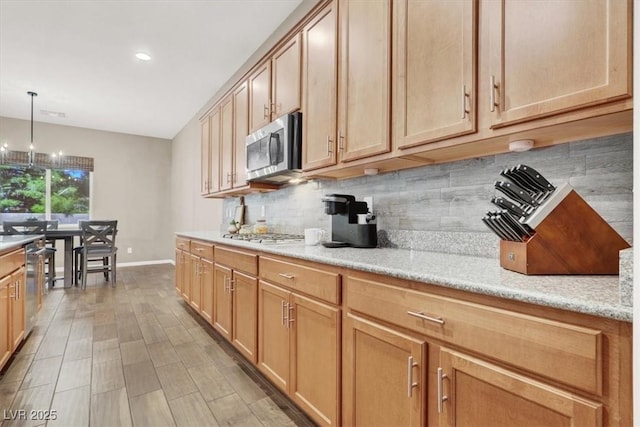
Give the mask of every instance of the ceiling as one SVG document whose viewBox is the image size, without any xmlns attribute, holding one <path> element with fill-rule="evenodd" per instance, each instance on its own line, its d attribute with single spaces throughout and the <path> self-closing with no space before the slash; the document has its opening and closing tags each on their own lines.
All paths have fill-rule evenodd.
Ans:
<svg viewBox="0 0 640 427">
<path fill-rule="evenodd" d="M 31 100 L 27 91 L 39 93 L 34 99 L 34 121 L 172 139 L 242 65 L 299 4 L 301 0 L 94 0 L 44 1 L 0 0 L 0 116 L 30 120 Z M 135 52 L 146 52 L 153 58 L 146 62 L 135 58 Z M 41 112 L 64 113 L 63 118 Z"/>
</svg>

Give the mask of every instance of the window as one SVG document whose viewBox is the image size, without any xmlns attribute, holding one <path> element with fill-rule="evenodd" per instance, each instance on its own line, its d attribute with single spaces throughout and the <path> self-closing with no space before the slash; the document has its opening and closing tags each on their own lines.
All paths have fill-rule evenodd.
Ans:
<svg viewBox="0 0 640 427">
<path fill-rule="evenodd" d="M 89 219 L 91 179 L 91 172 L 83 169 L 58 169 L 42 167 L 31 167 L 20 165 L 0 165 L 0 221 L 19 221 L 31 218 L 58 220 L 59 224 L 77 223 L 78 220 Z"/>
</svg>

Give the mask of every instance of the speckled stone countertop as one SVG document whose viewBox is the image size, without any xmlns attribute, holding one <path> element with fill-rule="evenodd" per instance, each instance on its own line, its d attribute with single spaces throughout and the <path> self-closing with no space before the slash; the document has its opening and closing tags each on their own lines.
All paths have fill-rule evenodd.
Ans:
<svg viewBox="0 0 640 427">
<path fill-rule="evenodd" d="M 0 253 L 11 250 L 19 248 L 29 243 L 39 239 L 43 239 L 45 235 L 0 235 Z"/>
<path fill-rule="evenodd" d="M 269 245 L 239 241 L 223 238 L 216 232 L 177 232 L 176 235 L 244 248 L 369 272 L 456 289 L 599 316 L 617 320 L 632 321 L 632 307 L 621 304 L 619 276 L 528 276 L 501 268 L 498 259 L 390 248 L 363 249 L 349 248 L 325 248 L 321 246 L 306 246 L 302 244 L 277 244 Z"/>
</svg>

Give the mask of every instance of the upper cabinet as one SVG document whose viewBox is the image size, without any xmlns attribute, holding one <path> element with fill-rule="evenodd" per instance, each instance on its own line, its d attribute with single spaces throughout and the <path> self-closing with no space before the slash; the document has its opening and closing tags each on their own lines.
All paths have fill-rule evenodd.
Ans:
<svg viewBox="0 0 640 427">
<path fill-rule="evenodd" d="M 477 49 L 477 1 L 435 0 L 431 1 L 399 0 L 394 2 L 394 58 L 393 85 L 395 92 L 393 107 L 395 120 L 394 139 L 395 146 L 401 148 L 475 132 L 476 128 L 476 110 L 475 106 Z"/>
<path fill-rule="evenodd" d="M 339 124 L 338 147 L 340 161 L 348 161 L 390 151 L 391 57 L 391 0 L 372 1 L 368 0 L 340 0 L 339 6 L 340 26 L 340 47 Z"/>
<path fill-rule="evenodd" d="M 220 145 L 220 108 L 217 106 L 201 119 L 201 194 L 205 196 L 218 191 L 220 187 L 220 171 L 219 167 Z"/>
<path fill-rule="evenodd" d="M 271 58 L 263 63 L 254 70 L 248 80 L 249 90 L 249 110 L 250 132 L 256 131 L 281 115 L 300 109 L 300 94 L 301 50 L 300 35 L 296 34 L 279 48 Z"/>
<path fill-rule="evenodd" d="M 210 119 L 208 115 L 201 119 L 201 188 L 200 186 L 201 195 L 206 195 L 209 193 L 209 189 L 211 178 L 210 174 L 211 170 L 209 165 L 210 135 L 211 135 L 210 128 Z"/>
<path fill-rule="evenodd" d="M 491 127 L 495 128 L 631 96 L 631 38 L 631 2 L 623 0 L 608 0 L 588 1 L 560 0 L 541 3 L 523 0 L 482 3 L 490 9 L 488 27 L 490 34 L 490 69 L 487 78 L 489 86 L 488 106 L 491 112 Z"/>
<path fill-rule="evenodd" d="M 302 30 L 303 56 L 302 67 L 302 136 L 303 146 L 302 153 L 303 157 L 302 162 L 303 170 L 311 170 L 336 164 L 337 72 L 337 18 L 336 5 L 331 3 L 309 22 Z"/>
<path fill-rule="evenodd" d="M 248 106 L 248 87 L 247 82 L 242 82 L 233 92 L 233 102 L 234 106 L 233 123 L 233 170 L 232 177 L 233 187 L 241 187 L 247 185 L 246 158 L 246 138 L 248 134 L 249 113 Z"/>
<path fill-rule="evenodd" d="M 233 96 L 229 94 L 222 102 L 220 106 L 220 156 L 219 160 L 221 176 L 220 190 L 227 190 L 232 188 L 233 184 L 233 145 L 234 141 L 233 136 Z"/>
</svg>

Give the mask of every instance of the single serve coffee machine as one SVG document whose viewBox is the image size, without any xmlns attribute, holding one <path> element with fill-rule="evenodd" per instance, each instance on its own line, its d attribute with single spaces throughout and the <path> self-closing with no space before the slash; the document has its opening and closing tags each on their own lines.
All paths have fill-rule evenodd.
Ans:
<svg viewBox="0 0 640 427">
<path fill-rule="evenodd" d="M 375 218 L 369 212 L 368 206 L 366 202 L 360 202 L 356 201 L 354 196 L 350 195 L 334 194 L 330 194 L 321 199 L 325 204 L 325 213 L 332 216 L 332 226 L 331 241 L 322 243 L 327 247 L 342 247 L 373 248 L 377 247 L 377 226 L 375 222 Z"/>
</svg>

